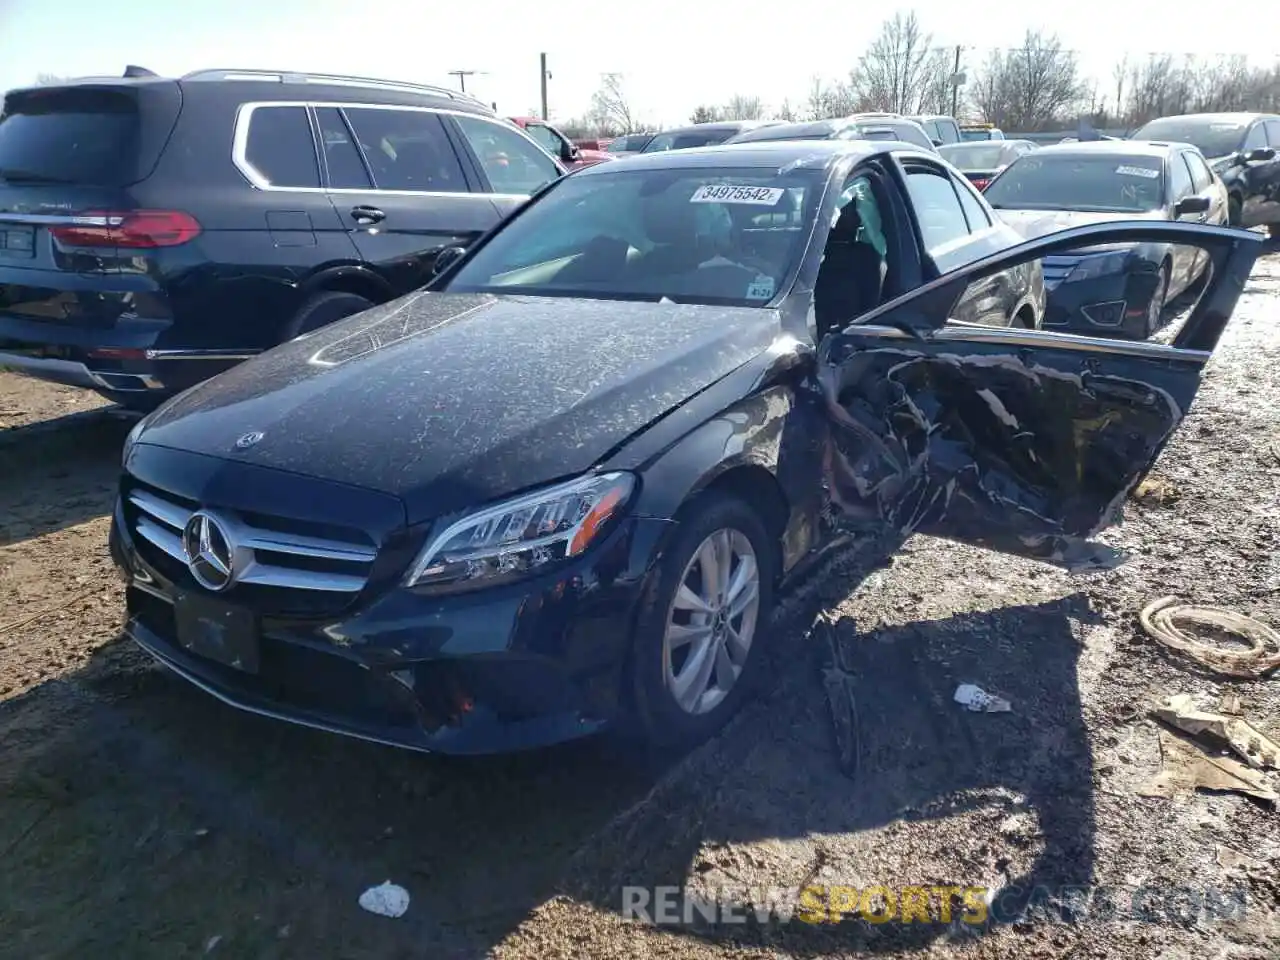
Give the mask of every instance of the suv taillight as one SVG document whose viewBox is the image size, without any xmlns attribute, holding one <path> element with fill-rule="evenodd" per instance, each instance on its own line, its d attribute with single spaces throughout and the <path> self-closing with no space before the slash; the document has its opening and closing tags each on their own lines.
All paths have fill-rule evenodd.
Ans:
<svg viewBox="0 0 1280 960">
<path fill-rule="evenodd" d="M 195 218 L 185 212 L 164 210 L 135 210 L 125 212 L 103 211 L 86 211 L 75 216 L 73 223 L 51 227 L 49 233 L 62 244 L 79 247 L 102 247 L 106 246 L 139 249 L 177 246 L 188 242 L 200 234 L 202 228 Z"/>
<path fill-rule="evenodd" d="M 973 186 L 980 191 L 984 191 L 991 182 L 991 178 L 976 178 L 971 181 Z"/>
</svg>

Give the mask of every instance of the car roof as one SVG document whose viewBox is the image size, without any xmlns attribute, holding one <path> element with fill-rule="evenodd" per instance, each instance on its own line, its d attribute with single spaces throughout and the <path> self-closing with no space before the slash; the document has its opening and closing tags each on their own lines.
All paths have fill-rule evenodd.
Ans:
<svg viewBox="0 0 1280 960">
<path fill-rule="evenodd" d="M 771 120 L 737 120 L 735 121 L 712 121 L 661 130 L 654 136 L 661 135 L 706 132 L 732 131 L 737 132 L 780 124 L 783 121 Z"/>
<path fill-rule="evenodd" d="M 1249 112 L 1221 112 L 1219 113 L 1202 113 L 1174 115 L 1157 118 L 1143 125 L 1169 120 L 1211 122 L 1227 122 L 1248 123 L 1258 119 L 1273 119 L 1280 118 L 1280 115 L 1271 113 Z"/>
<path fill-rule="evenodd" d="M 574 173 L 573 177 L 596 176 L 646 169 L 674 169 L 707 167 L 776 168 L 792 166 L 828 169 L 847 157 L 856 160 L 891 152 L 937 160 L 936 156 L 915 145 L 897 141 L 837 140 L 782 140 L 720 145 L 636 155 L 628 158 L 625 164 L 603 164 L 591 166 Z"/>
<path fill-rule="evenodd" d="M 471 95 L 432 85 L 354 76 L 256 69 L 215 68 L 194 71 L 179 77 L 165 77 L 149 73 L 126 76 L 90 76 L 65 79 L 55 84 L 16 89 L 9 93 L 29 94 L 41 91 L 80 87 L 128 89 L 178 84 L 188 93 L 198 90 L 223 92 L 235 90 L 234 98 L 241 102 L 287 100 L 325 100 L 337 102 L 370 102 L 389 105 L 422 106 L 495 116 L 493 109 Z"/>
<path fill-rule="evenodd" d="M 791 139 L 806 139 L 818 136 L 826 136 L 848 126 L 854 126 L 854 123 L 847 123 L 840 119 L 825 119 L 821 120 L 780 123 L 741 132 L 750 135 L 758 132 L 763 139 L 759 141 L 749 140 L 741 142 L 766 142 L 770 140 Z"/>
<path fill-rule="evenodd" d="M 1160 141 L 1130 140 L 1108 140 L 1104 141 L 1080 141 L 1045 145 L 1034 151 L 1037 158 L 1060 155 L 1074 155 L 1087 156 L 1096 155 L 1121 157 L 1146 156 L 1154 158 L 1162 158 L 1175 149 L 1191 148 L 1189 144 Z"/>
</svg>

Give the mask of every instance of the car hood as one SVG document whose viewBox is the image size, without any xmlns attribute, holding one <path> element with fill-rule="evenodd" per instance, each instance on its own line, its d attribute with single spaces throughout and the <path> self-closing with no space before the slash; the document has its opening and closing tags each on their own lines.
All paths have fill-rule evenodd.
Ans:
<svg viewBox="0 0 1280 960">
<path fill-rule="evenodd" d="M 995 211 L 1000 219 L 1028 241 L 1051 233 L 1079 226 L 1116 221 L 1151 220 L 1163 220 L 1167 218 L 1161 209 L 1144 213 L 1130 213 L 1024 210 L 999 208 Z"/>
<path fill-rule="evenodd" d="M 401 496 L 412 520 L 444 514 L 551 480 L 583 472 L 634 433 L 765 350 L 778 335 L 778 313 L 767 309 L 612 301 L 416 292 L 278 347 L 179 395 L 148 418 L 136 440 L 359 486 Z M 236 442 L 251 433 L 262 437 L 239 449 Z"/>
</svg>

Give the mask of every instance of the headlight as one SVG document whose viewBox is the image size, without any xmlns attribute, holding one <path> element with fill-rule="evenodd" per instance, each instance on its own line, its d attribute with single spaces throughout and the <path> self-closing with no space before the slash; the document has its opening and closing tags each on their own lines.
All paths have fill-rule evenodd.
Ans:
<svg viewBox="0 0 1280 960">
<path fill-rule="evenodd" d="M 1114 274 L 1122 273 L 1125 269 L 1129 255 L 1128 251 L 1112 253 L 1091 255 L 1081 258 L 1066 279 L 1068 283 L 1072 282 L 1093 279 Z"/>
<path fill-rule="evenodd" d="M 589 475 L 469 513 L 432 537 L 411 568 L 405 586 L 486 586 L 536 572 L 584 552 L 624 507 L 635 489 L 635 477 L 627 472 Z"/>
</svg>

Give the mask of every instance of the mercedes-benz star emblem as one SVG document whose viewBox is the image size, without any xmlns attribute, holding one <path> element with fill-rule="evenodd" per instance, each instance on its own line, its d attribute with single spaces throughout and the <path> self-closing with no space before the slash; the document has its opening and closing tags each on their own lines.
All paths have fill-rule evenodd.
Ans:
<svg viewBox="0 0 1280 960">
<path fill-rule="evenodd" d="M 236 440 L 234 445 L 236 449 L 248 449 L 262 440 L 265 435 L 259 431 L 253 431 L 245 434 Z"/>
<path fill-rule="evenodd" d="M 201 586 L 216 592 L 225 590 L 233 583 L 236 572 L 234 568 L 236 548 L 222 521 L 210 513 L 199 511 L 191 516 L 183 530 L 183 546 L 189 570 L 194 578 Z"/>
</svg>

